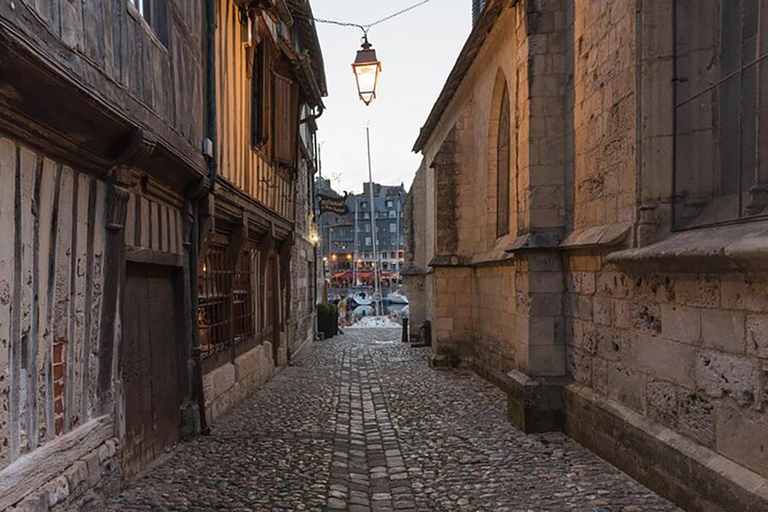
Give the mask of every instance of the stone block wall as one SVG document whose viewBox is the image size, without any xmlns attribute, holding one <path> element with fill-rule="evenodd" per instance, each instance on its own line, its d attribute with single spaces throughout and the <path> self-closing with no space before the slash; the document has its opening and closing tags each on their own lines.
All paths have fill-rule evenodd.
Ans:
<svg viewBox="0 0 768 512">
<path fill-rule="evenodd" d="M 472 310 L 474 342 L 474 357 L 490 371 L 499 374 L 505 374 L 515 367 L 516 355 L 519 349 L 518 339 L 519 335 L 517 331 L 519 323 L 525 321 L 524 317 L 516 312 L 516 270 L 514 264 L 479 267 L 473 271 L 473 294 L 467 294 L 456 297 L 456 306 Z"/>
<path fill-rule="evenodd" d="M 7 511 L 10 512 L 39 512 L 43 511 L 62 512 L 75 510 L 82 511 L 93 511 L 104 510 L 109 498 L 117 495 L 121 489 L 122 477 L 119 455 L 119 443 L 117 439 L 110 439 L 66 468 L 59 476 L 43 485 L 36 491 Z"/>
<path fill-rule="evenodd" d="M 231 407 L 246 397 L 274 376 L 276 366 L 274 361 L 272 343 L 265 342 L 238 357 L 232 363 L 228 363 L 203 376 L 203 388 L 205 399 L 205 407 L 206 417 L 209 423 L 213 421 L 224 413 Z"/>
<path fill-rule="evenodd" d="M 588 0 L 570 0 L 569 5 L 569 51 L 568 66 L 573 78 L 567 108 L 569 178 L 568 191 L 571 201 L 575 201 L 576 207 L 569 210 L 571 228 L 580 229 L 634 220 L 636 208 L 636 106 L 635 44 L 636 6 L 632 1 L 596 2 Z"/>
<path fill-rule="evenodd" d="M 766 408 L 768 390 L 768 274 L 666 274 L 653 272 L 630 274 L 605 262 L 600 251 L 572 254 L 567 261 L 566 323 L 568 331 L 568 371 L 578 383 L 589 386 L 596 392 L 626 406 L 764 476 L 768 476 L 768 420 Z"/>
<path fill-rule="evenodd" d="M 471 303 L 473 299 L 473 272 L 471 268 L 461 267 L 437 267 L 432 274 L 434 290 L 432 316 L 433 352 L 437 358 L 449 358 L 452 364 L 459 361 L 463 357 L 469 357 L 473 355 L 473 336 L 474 326 L 471 306 L 462 307 L 457 304 Z"/>
<path fill-rule="evenodd" d="M 291 320 L 289 324 L 290 337 L 288 350 L 291 357 L 299 353 L 314 340 L 315 336 L 315 267 L 315 260 L 314 247 L 309 241 L 302 237 L 297 240 L 292 249 L 291 262 Z"/>
</svg>

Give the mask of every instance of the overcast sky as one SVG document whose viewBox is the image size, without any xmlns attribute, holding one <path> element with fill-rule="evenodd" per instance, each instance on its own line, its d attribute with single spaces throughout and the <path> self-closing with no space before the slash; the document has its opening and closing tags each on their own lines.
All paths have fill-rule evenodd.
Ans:
<svg viewBox="0 0 768 512">
<path fill-rule="evenodd" d="M 317 24 L 325 62 L 329 93 L 325 101 L 327 110 L 319 121 L 319 140 L 322 144 L 323 176 L 337 179 L 332 184 L 337 191 L 361 192 L 363 182 L 368 180 L 365 126 L 370 121 L 374 181 L 388 185 L 403 183 L 409 188 L 421 158 L 410 151 L 471 29 L 471 0 L 432 0 L 423 6 L 371 29 L 368 35 L 383 65 L 378 97 L 368 108 L 358 98 L 351 66 L 361 42 L 362 30 L 352 27 L 340 27 L 321 23 Z M 370 23 L 414 4 L 418 0 L 311 0 L 315 17 L 364 24 Z"/>
</svg>

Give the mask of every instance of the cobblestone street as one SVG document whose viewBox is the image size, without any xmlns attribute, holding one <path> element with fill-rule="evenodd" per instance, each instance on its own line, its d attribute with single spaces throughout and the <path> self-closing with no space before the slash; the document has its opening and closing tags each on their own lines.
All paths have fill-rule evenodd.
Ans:
<svg viewBox="0 0 768 512">
<path fill-rule="evenodd" d="M 434 371 L 427 368 L 426 351 L 400 344 L 398 330 L 349 330 L 346 335 L 318 343 L 261 389 L 215 423 L 211 436 L 178 445 L 131 485 L 113 504 L 113 510 L 368 510 L 619 511 L 623 512 L 679 510 L 563 435 L 557 434 L 530 436 L 519 433 L 505 420 L 505 397 L 496 388 L 467 371 Z"/>
</svg>

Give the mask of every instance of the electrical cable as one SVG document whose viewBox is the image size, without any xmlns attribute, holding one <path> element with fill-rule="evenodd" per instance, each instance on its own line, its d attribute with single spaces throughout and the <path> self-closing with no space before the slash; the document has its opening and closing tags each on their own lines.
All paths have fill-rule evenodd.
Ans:
<svg viewBox="0 0 768 512">
<path fill-rule="evenodd" d="M 407 13 L 431 1 L 432 0 L 423 0 L 417 3 L 371 23 L 367 24 L 363 24 L 326 19 L 296 14 L 295 17 L 313 21 L 317 23 L 330 24 L 345 27 L 353 27 L 361 29 L 365 35 L 373 27 L 391 20 L 392 19 Z"/>
</svg>

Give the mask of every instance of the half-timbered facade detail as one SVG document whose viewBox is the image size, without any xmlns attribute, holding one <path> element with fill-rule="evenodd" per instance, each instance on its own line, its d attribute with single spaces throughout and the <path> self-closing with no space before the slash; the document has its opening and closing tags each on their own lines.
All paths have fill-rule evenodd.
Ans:
<svg viewBox="0 0 768 512">
<path fill-rule="evenodd" d="M 192 354 L 193 325 L 192 292 L 190 285 L 192 207 L 208 188 L 208 164 L 204 156 L 205 114 L 204 0 L 166 1 L 103 0 L 86 2 L 63 0 L 17 0 L 0 3 L 0 231 L 4 240 L 0 247 L 0 508 L 74 510 L 99 508 L 102 497 L 120 488 L 122 480 L 140 471 L 165 448 L 199 427 Z"/>
<path fill-rule="evenodd" d="M 213 419 L 268 378 L 314 337 L 314 298 L 307 291 L 315 276 L 315 250 L 309 239 L 312 181 L 315 165 L 315 120 L 322 112 L 325 83 L 321 53 L 308 2 L 299 0 L 286 3 L 287 9 L 275 9 L 272 2 L 223 0 L 217 3 L 215 50 L 215 96 L 216 100 L 215 187 L 205 203 L 201 237 L 203 246 L 198 268 L 198 333 L 203 361 L 206 418 Z"/>
</svg>

